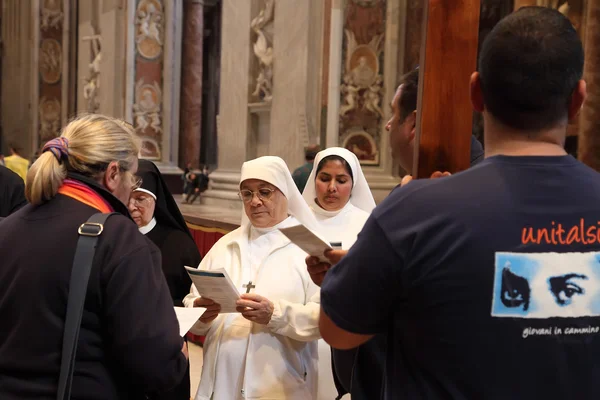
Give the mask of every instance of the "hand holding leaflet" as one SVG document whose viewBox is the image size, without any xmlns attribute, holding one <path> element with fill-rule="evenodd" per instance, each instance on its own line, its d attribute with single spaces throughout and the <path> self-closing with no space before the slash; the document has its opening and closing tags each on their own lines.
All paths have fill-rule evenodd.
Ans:
<svg viewBox="0 0 600 400">
<path fill-rule="evenodd" d="M 280 229 L 281 234 L 282 233 L 295 244 L 311 256 L 318 257 L 323 262 L 329 262 L 324 255 L 324 251 L 333 249 L 327 241 L 322 238 L 316 233 L 310 230 L 304 225 L 301 224 L 296 226 Z"/>
<path fill-rule="evenodd" d="M 228 275 L 225 269 L 201 270 L 185 266 L 186 269 L 193 283 L 202 297 L 210 299 L 221 306 L 220 313 L 236 313 L 236 302 L 239 298 L 240 294 Z"/>
</svg>

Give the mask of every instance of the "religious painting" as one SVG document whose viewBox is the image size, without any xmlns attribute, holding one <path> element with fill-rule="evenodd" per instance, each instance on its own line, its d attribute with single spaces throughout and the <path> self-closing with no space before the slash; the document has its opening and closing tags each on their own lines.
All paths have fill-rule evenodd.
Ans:
<svg viewBox="0 0 600 400">
<path fill-rule="evenodd" d="M 379 165 L 379 154 L 378 147 L 372 137 L 366 132 L 356 128 L 356 130 L 350 131 L 343 142 L 343 147 L 355 154 L 362 165 Z"/>
<path fill-rule="evenodd" d="M 43 143 L 58 136 L 60 128 L 61 106 L 59 99 L 53 98 L 49 99 L 45 97 L 40 98 L 39 108 L 40 138 Z"/>
<path fill-rule="evenodd" d="M 143 0 L 138 3 L 135 19 L 136 27 L 136 36 L 135 40 L 137 49 L 140 55 L 147 59 L 155 59 L 161 55 L 163 46 L 164 20 L 163 8 L 162 3 L 158 0 Z"/>
<path fill-rule="evenodd" d="M 44 82 L 50 84 L 56 83 L 60 80 L 62 72 L 62 48 L 60 43 L 56 40 L 47 38 L 42 40 L 40 47 L 40 51 L 39 68 L 41 77 Z"/>
<path fill-rule="evenodd" d="M 344 147 L 355 153 L 363 165 L 379 165 L 379 143 L 381 139 L 381 131 L 384 121 L 384 114 L 382 109 L 383 91 L 383 51 L 386 3 L 382 0 L 362 1 L 357 0 L 347 4 L 344 32 L 343 57 L 345 58 L 340 89 L 341 102 L 339 113 L 340 141 L 344 143 Z"/>
</svg>

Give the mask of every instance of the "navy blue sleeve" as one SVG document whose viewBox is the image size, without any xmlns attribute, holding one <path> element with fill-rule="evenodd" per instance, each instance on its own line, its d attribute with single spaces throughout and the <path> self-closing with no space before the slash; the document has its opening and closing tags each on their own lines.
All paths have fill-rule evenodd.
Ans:
<svg viewBox="0 0 600 400">
<path fill-rule="evenodd" d="M 371 216 L 367 221 L 356 242 L 342 261 L 330 269 L 327 273 L 321 288 L 321 306 L 330 319 L 340 328 L 356 334 L 374 334 L 384 332 L 389 324 L 391 315 L 400 293 L 400 272 L 402 268 L 402 261 L 395 251 L 375 217 Z"/>
</svg>

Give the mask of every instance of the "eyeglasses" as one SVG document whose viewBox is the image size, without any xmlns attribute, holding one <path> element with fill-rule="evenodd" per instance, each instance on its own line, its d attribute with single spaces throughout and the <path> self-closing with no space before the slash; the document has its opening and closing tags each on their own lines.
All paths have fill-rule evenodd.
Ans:
<svg viewBox="0 0 600 400">
<path fill-rule="evenodd" d="M 255 192 L 247 189 L 241 190 L 238 195 L 242 201 L 246 203 L 251 202 L 256 192 L 258 199 L 262 201 L 269 200 L 272 196 L 276 189 L 266 188 L 267 187 L 258 189 L 259 190 Z"/>
</svg>

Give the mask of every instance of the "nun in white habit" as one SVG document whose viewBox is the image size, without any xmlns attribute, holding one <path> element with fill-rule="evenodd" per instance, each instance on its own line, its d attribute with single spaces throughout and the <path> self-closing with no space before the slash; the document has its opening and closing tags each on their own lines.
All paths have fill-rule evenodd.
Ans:
<svg viewBox="0 0 600 400">
<path fill-rule="evenodd" d="M 190 332 L 205 336 L 203 369 L 195 400 L 275 399 L 294 399 L 303 400 L 316 398 L 317 384 L 317 341 L 320 337 L 318 326 L 319 308 L 319 289 L 312 281 L 306 269 L 305 260 L 306 254 L 277 229 L 296 225 L 300 222 L 310 228 L 319 231 L 318 223 L 296 187 L 286 164 L 280 157 L 263 157 L 244 163 L 241 170 L 240 196 L 243 201 L 244 211 L 241 227 L 226 235 L 217 242 L 200 263 L 199 268 L 207 270 L 225 268 L 241 294 L 246 292 L 244 285 L 251 281 L 256 286 L 238 301 L 238 313 L 219 314 L 219 305 L 201 296 L 193 284 L 191 293 L 183 300 L 187 307 L 199 306 L 208 308 Z"/>
<path fill-rule="evenodd" d="M 319 232 L 323 234 L 326 239 L 344 249 L 349 249 L 354 243 L 365 222 L 376 205 L 370 189 L 365 178 L 358 159 L 355 154 L 344 148 L 332 147 L 319 152 L 314 161 L 314 166 L 303 193 L 303 197 L 313 212 L 320 224 Z"/>
<path fill-rule="evenodd" d="M 370 214 L 376 205 L 370 189 L 365 178 L 358 159 L 355 154 L 346 149 L 338 147 L 332 147 L 319 152 L 314 160 L 313 169 L 307 181 L 303 196 L 320 223 L 319 231 L 333 246 L 347 250 L 353 245 Z M 332 369 L 332 355 L 330 347 L 321 338 L 318 342 L 319 364 L 318 400 L 323 400 L 339 398 L 349 391 L 355 350 L 338 352 L 334 353 L 336 368 Z"/>
</svg>

